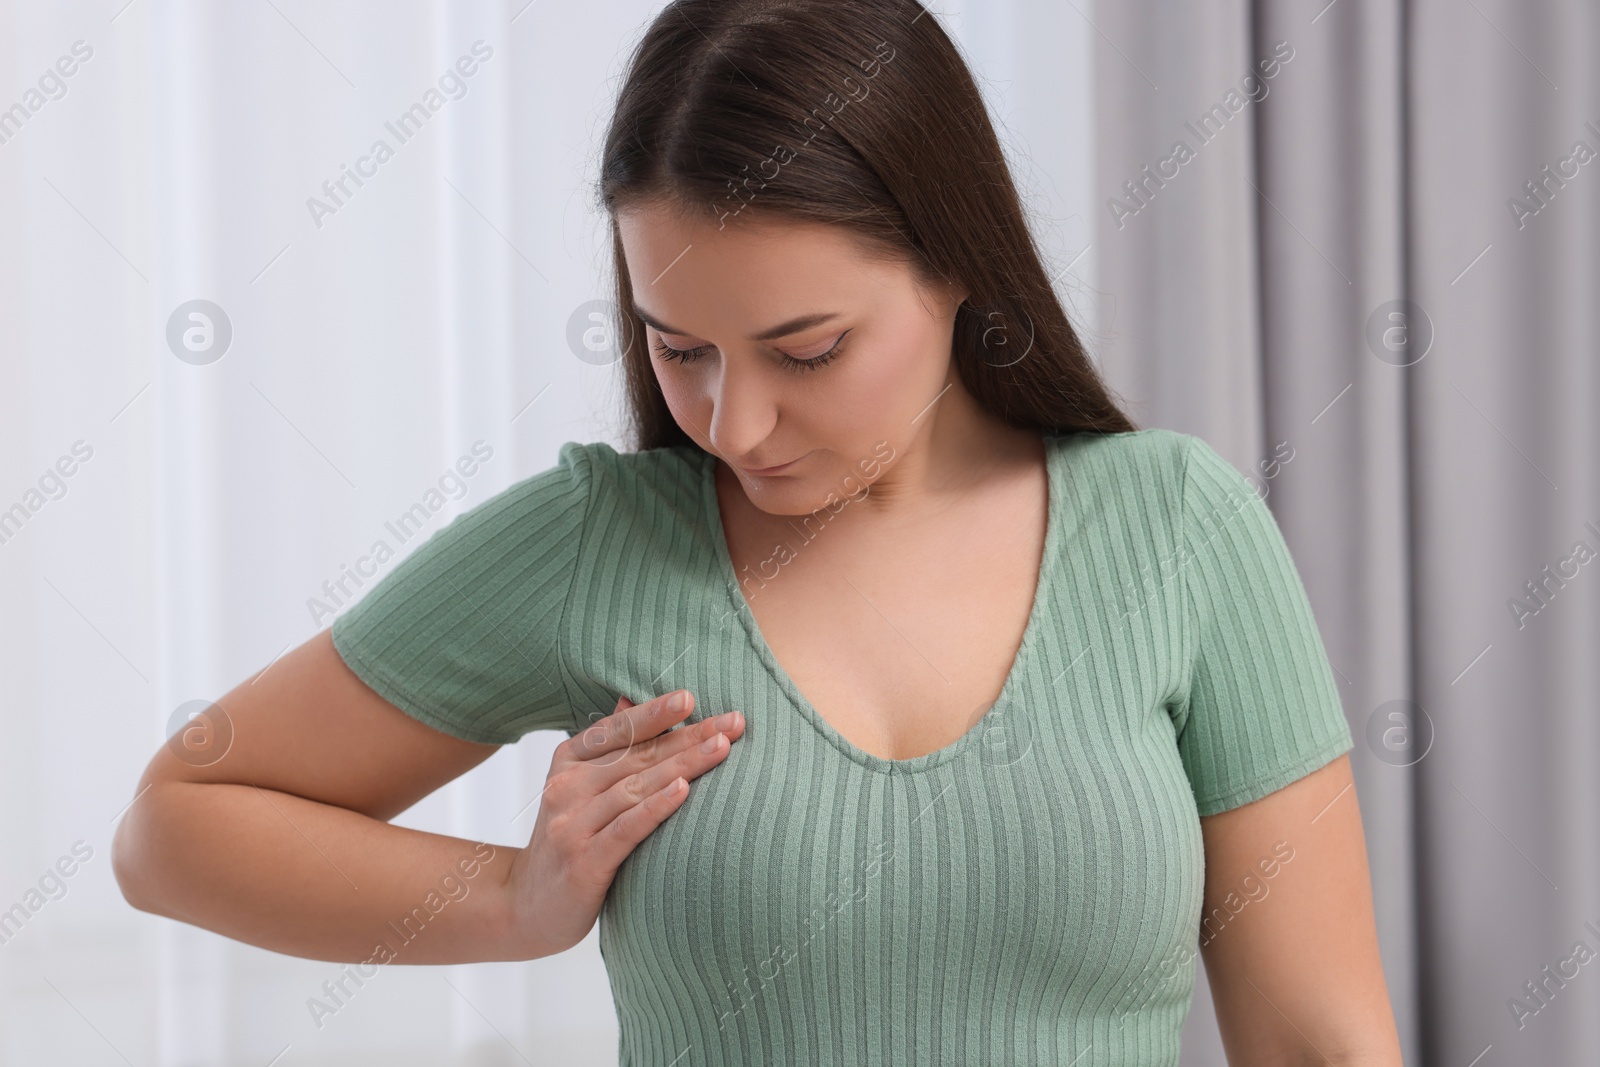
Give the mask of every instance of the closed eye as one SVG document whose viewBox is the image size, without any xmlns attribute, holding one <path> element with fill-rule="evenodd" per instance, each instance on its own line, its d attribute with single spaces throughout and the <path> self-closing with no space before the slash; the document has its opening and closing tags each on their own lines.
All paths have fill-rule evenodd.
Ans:
<svg viewBox="0 0 1600 1067">
<path fill-rule="evenodd" d="M 806 358 L 797 358 L 784 353 L 780 353 L 782 365 L 790 369 L 803 370 L 815 370 L 831 362 L 841 351 L 844 339 L 850 331 L 846 329 L 826 351 L 818 355 Z"/>
<path fill-rule="evenodd" d="M 662 360 L 669 362 L 676 360 L 686 363 L 698 360 L 709 350 L 711 346 L 700 346 L 690 349 L 680 350 L 667 345 L 662 340 L 657 340 L 654 346 L 655 351 Z"/>
<path fill-rule="evenodd" d="M 838 337 L 832 346 L 819 355 L 806 358 L 797 358 L 783 352 L 779 353 L 781 366 L 794 370 L 817 370 L 831 362 L 841 353 L 844 338 L 851 331 L 847 330 Z M 676 349 L 658 338 L 653 347 L 659 358 L 666 362 L 678 361 L 686 364 L 697 361 L 714 350 L 715 346 L 705 345 L 687 349 Z"/>
</svg>

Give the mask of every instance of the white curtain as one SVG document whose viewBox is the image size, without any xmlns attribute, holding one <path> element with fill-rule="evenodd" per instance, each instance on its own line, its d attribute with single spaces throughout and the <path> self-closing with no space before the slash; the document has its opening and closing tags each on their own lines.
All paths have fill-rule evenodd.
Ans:
<svg viewBox="0 0 1600 1067">
<path fill-rule="evenodd" d="M 660 2 L 348 3 L 272 0 L 227 5 L 133 0 L 48 5 L 2 0 L 0 13 L 0 157 L 0 513 L 0 694 L 0 909 L 22 906 L 0 949 L 0 1065 L 611 1064 L 617 1027 L 595 936 L 565 955 L 530 963 L 387 968 L 318 1022 L 307 1004 L 341 968 L 274 954 L 129 908 L 112 880 L 109 842 L 143 765 L 190 701 L 214 699 L 317 631 L 347 600 L 337 584 L 379 542 L 409 552 L 389 523 L 419 502 L 431 511 L 423 533 L 552 463 L 563 440 L 621 440 L 620 371 L 575 357 L 568 321 L 585 302 L 608 297 L 609 244 L 591 192 L 600 141 L 624 58 Z M 987 90 L 1064 295 L 1094 336 L 1091 10 L 1037 0 L 946 1 L 937 15 L 967 50 Z M 557 734 L 539 733 L 508 749 L 396 820 L 410 826 L 521 846 Z M 492 454 L 469 479 L 448 472 L 475 448 Z"/>
</svg>

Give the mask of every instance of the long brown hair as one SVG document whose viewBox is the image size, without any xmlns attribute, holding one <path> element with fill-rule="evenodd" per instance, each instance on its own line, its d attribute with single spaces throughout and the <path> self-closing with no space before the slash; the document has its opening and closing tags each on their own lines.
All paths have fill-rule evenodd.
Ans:
<svg viewBox="0 0 1600 1067">
<path fill-rule="evenodd" d="M 954 318 L 953 357 L 962 382 L 981 405 L 1011 425 L 1050 433 L 1130 431 L 1136 428 L 1110 396 L 1051 285 L 979 89 L 957 49 L 938 22 L 917 0 L 672 0 L 650 25 L 631 58 L 604 144 L 597 194 L 610 217 L 617 307 L 632 436 L 637 449 L 695 444 L 671 416 L 649 362 L 644 322 L 636 315 L 615 213 L 624 206 L 648 201 L 735 226 L 740 218 L 767 216 L 845 226 L 875 252 L 910 266 L 921 283 L 960 282 L 971 291 Z"/>
</svg>

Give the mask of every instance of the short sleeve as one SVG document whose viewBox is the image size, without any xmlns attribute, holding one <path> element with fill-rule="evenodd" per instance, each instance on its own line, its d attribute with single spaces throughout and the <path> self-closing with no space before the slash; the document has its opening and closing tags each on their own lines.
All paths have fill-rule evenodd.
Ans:
<svg viewBox="0 0 1600 1067">
<path fill-rule="evenodd" d="M 560 448 L 558 465 L 516 484 L 450 521 L 395 566 L 332 623 L 333 645 L 351 670 L 387 701 L 426 724 L 458 738 L 490 744 L 509 744 L 532 730 L 574 728 L 561 659 L 562 624 L 580 553 L 590 485 L 588 458 L 583 446 L 569 441 Z"/>
<path fill-rule="evenodd" d="M 1187 699 L 1176 709 L 1177 745 L 1201 815 L 1210 815 L 1254 801 L 1323 766 L 1353 747 L 1353 739 L 1305 589 L 1272 512 L 1244 476 L 1201 439 L 1188 436 L 1184 471 L 1180 568 L 1191 638 Z"/>
</svg>

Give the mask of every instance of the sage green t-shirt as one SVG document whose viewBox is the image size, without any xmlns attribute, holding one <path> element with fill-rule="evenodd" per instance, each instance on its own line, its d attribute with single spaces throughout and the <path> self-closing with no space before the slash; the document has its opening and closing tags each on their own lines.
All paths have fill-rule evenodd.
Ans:
<svg viewBox="0 0 1600 1067">
<path fill-rule="evenodd" d="M 1039 583 L 1020 648 L 998 699 L 955 744 L 913 759 L 888 760 L 860 751 L 818 715 L 769 650 L 747 604 L 774 573 L 735 575 L 725 544 L 708 453 L 685 447 L 620 454 L 604 443 L 562 445 L 558 465 L 520 482 L 437 531 L 332 625 L 337 651 L 377 693 L 426 724 L 461 738 L 504 745 L 540 728 L 574 733 L 628 697 L 636 703 L 682 686 L 697 694 L 694 721 L 739 708 L 748 726 L 723 763 L 691 783 L 688 798 L 621 866 L 602 911 L 599 938 L 620 1025 L 621 1065 L 1173 1065 L 1193 991 L 1205 869 L 1199 818 L 1253 801 L 1327 764 L 1353 745 L 1307 596 L 1272 514 L 1244 477 L 1199 438 L 1163 429 L 1048 436 L 1050 509 Z"/>
</svg>

